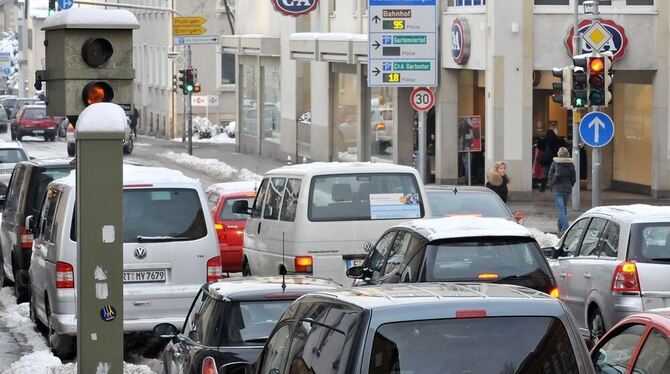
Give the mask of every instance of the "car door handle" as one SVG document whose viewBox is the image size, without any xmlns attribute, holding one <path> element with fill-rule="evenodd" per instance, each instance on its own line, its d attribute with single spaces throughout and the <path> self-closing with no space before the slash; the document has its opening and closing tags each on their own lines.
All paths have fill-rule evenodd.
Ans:
<svg viewBox="0 0 670 374">
<path fill-rule="evenodd" d="M 259 222 L 257 228 L 257 234 L 260 234 L 261 228 L 261 223 L 263 222 Z"/>
<path fill-rule="evenodd" d="M 591 278 L 591 274 L 588 272 L 586 273 L 584 273 L 584 278 L 589 279 Z"/>
<path fill-rule="evenodd" d="M 566 278 L 567 274 L 566 272 L 560 272 L 559 275 L 560 278 Z"/>
</svg>

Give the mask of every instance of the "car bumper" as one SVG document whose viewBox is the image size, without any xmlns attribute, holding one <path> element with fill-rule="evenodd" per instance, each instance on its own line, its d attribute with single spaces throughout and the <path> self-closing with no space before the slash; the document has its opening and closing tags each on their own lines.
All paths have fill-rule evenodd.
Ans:
<svg viewBox="0 0 670 374">
<path fill-rule="evenodd" d="M 220 252 L 222 267 L 223 272 L 237 272 L 241 271 L 241 269 L 243 258 L 243 250 L 242 246 L 236 246 L 220 245 Z"/>
<path fill-rule="evenodd" d="M 123 326 L 124 330 L 124 333 L 145 332 L 151 332 L 156 325 L 163 323 L 169 323 L 179 328 L 184 324 L 185 315 L 179 318 L 173 317 L 140 319 L 128 320 L 124 320 Z M 51 319 L 52 325 L 58 334 L 73 335 L 77 335 L 77 321 L 74 314 L 52 314 Z"/>
<path fill-rule="evenodd" d="M 616 299 L 614 306 L 611 311 L 611 316 L 604 316 L 607 328 L 611 327 L 618 322 L 627 317 L 637 313 L 644 311 L 642 300 L 639 296 L 621 296 Z M 602 311 L 603 313 L 607 313 L 606 311 Z"/>
<path fill-rule="evenodd" d="M 48 136 L 55 135 L 56 133 L 56 129 L 54 128 L 50 129 L 30 128 L 29 129 L 25 128 L 17 128 L 17 134 L 21 136 Z"/>
</svg>

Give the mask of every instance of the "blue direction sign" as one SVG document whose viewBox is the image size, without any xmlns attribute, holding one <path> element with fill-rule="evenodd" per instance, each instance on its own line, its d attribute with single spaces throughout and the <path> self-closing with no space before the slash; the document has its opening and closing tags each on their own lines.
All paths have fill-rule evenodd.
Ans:
<svg viewBox="0 0 670 374">
<path fill-rule="evenodd" d="M 12 71 L 11 67 L 2 67 L 2 73 L 4 76 L 8 76 L 11 75 Z"/>
<path fill-rule="evenodd" d="M 596 111 L 586 114 L 581 121 L 579 127 L 579 134 L 584 143 L 592 147 L 597 148 L 607 145 L 613 138 L 615 129 L 613 121 L 606 113 Z"/>
<path fill-rule="evenodd" d="M 69 9 L 73 6 L 74 2 L 74 0 L 58 0 L 58 7 L 60 10 L 64 10 Z"/>
</svg>

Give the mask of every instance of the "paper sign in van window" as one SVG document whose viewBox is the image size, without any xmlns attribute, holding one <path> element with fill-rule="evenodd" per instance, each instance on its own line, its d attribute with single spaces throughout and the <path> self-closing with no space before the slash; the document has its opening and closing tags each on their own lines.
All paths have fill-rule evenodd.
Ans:
<svg viewBox="0 0 670 374">
<path fill-rule="evenodd" d="M 169 191 L 152 191 L 151 194 L 151 200 L 154 201 L 167 201 L 171 200 L 171 192 Z"/>
<path fill-rule="evenodd" d="M 403 194 L 401 193 L 386 193 L 384 194 L 370 194 L 370 211 L 371 219 L 409 219 L 421 217 L 420 202 L 420 198 L 418 193 Z"/>
</svg>

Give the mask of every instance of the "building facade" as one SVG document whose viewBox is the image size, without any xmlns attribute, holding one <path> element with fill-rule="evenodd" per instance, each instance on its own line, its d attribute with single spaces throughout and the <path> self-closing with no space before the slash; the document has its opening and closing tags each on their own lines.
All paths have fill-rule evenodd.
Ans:
<svg viewBox="0 0 670 374">
<path fill-rule="evenodd" d="M 260 154 L 286 160 L 287 156 L 316 161 L 356 160 L 412 164 L 416 145 L 416 115 L 409 103 L 410 88 L 367 88 L 367 0 L 320 0 L 313 12 L 298 17 L 286 16 L 275 10 L 270 0 L 250 0 L 236 4 L 237 35 L 223 38 L 221 51 L 235 56 L 237 64 L 237 100 L 238 146 L 241 152 Z M 430 179 L 440 183 L 462 183 L 468 163 L 460 140 L 464 126 L 475 129 L 482 150 L 473 147 L 469 161 L 473 183 L 485 183 L 485 170 L 498 160 L 506 161 L 511 179 L 510 189 L 513 198 L 529 197 L 533 187 L 533 145 L 552 127 L 568 144 L 572 144 L 572 113 L 552 101 L 552 68 L 572 65 L 569 34 L 574 22 L 573 0 L 441 0 L 440 5 L 440 67 L 436 106 L 428 115 L 427 139 Z M 659 0 L 600 0 L 600 17 L 614 36 L 604 48 L 615 53 L 613 101 L 606 110 L 614 121 L 616 129 L 613 141 L 603 149 L 602 182 L 604 188 L 647 193 L 657 197 L 670 196 L 670 133 L 667 125 L 670 112 L 669 78 L 670 2 Z M 582 176 L 590 181 L 591 150 L 584 146 L 586 173 Z M 462 43 L 469 45 L 469 57 L 461 56 Z M 591 19 L 580 4 L 580 19 Z M 580 31 L 585 31 L 591 21 L 582 21 Z"/>
</svg>

